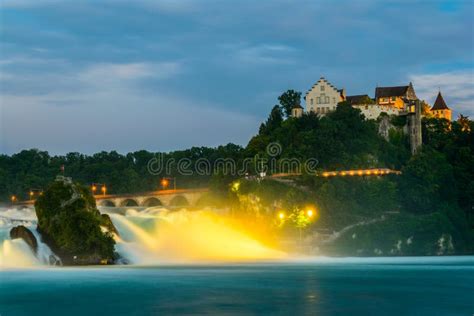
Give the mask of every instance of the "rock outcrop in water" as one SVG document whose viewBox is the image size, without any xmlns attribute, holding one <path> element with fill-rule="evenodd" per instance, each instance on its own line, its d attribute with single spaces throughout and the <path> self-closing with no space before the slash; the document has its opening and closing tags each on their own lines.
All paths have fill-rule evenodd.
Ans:
<svg viewBox="0 0 474 316">
<path fill-rule="evenodd" d="M 38 243 L 35 236 L 34 235 L 29 229 L 22 225 L 20 225 L 15 227 L 10 230 L 10 238 L 13 239 L 19 238 L 24 240 L 29 246 L 33 251 L 35 253 L 37 252 L 38 248 Z"/>
<path fill-rule="evenodd" d="M 94 198 L 87 188 L 73 182 L 68 178 L 59 176 L 50 186 L 36 201 L 35 208 L 38 220 L 38 230 L 42 235 L 43 240 L 61 259 L 64 265 L 88 265 L 113 263 L 116 257 L 114 250 L 115 242 L 111 234 L 116 230 L 109 218 L 102 217 L 97 208 Z M 105 226 L 108 231 L 103 233 L 101 226 Z"/>
</svg>

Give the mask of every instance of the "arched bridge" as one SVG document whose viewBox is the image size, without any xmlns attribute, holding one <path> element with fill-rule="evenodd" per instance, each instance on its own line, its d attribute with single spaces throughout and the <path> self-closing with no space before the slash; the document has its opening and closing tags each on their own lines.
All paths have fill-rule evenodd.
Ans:
<svg viewBox="0 0 474 316">
<path fill-rule="evenodd" d="M 200 199 L 209 189 L 180 189 L 176 190 L 164 190 L 133 194 L 102 195 L 94 195 L 98 206 L 115 207 L 135 207 L 139 206 L 144 207 L 158 206 L 169 207 L 176 207 L 197 206 Z"/>
</svg>

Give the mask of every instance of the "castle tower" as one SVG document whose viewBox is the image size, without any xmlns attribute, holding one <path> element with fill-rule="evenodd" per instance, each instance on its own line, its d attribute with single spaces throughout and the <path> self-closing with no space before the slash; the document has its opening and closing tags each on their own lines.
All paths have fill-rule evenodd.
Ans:
<svg viewBox="0 0 474 316">
<path fill-rule="evenodd" d="M 412 155 L 416 154 L 422 146 L 422 137 L 421 114 L 421 102 L 418 100 L 409 101 L 407 118 L 409 139 L 410 141 L 410 146 Z"/>
<path fill-rule="evenodd" d="M 451 110 L 446 104 L 443 97 L 442 96 L 440 90 L 434 104 L 430 111 L 434 117 L 447 119 L 447 120 L 451 121 L 452 119 L 452 114 Z"/>
<path fill-rule="evenodd" d="M 291 117 L 296 118 L 300 118 L 303 114 L 303 107 L 299 104 L 295 104 L 297 105 L 294 105 L 291 111 Z"/>
</svg>

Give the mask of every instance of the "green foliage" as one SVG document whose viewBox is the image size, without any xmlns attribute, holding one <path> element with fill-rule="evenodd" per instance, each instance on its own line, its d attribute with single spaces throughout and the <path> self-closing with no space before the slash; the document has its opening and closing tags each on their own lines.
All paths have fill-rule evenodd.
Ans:
<svg viewBox="0 0 474 316">
<path fill-rule="evenodd" d="M 384 162 L 377 159 L 384 150 L 385 141 L 378 135 L 376 122 L 364 120 L 363 116 L 359 110 L 353 108 L 350 104 L 344 102 L 338 105 L 337 110 L 321 118 L 312 113 L 306 114 L 298 119 L 288 119 L 278 124 L 271 124 L 271 129 L 265 128 L 256 136 L 252 138 L 245 151 L 251 157 L 257 154 L 264 156 L 266 155 L 265 149 L 269 143 L 276 142 L 280 144 L 283 150 L 279 158 L 296 158 L 302 161 L 311 158 L 318 159 L 320 168 L 327 169 L 369 167 L 384 166 Z M 268 122 L 274 122 L 272 114 L 264 127 L 269 126 Z"/>
<path fill-rule="evenodd" d="M 212 167 L 217 159 L 226 158 L 236 159 L 240 163 L 244 153 L 243 147 L 233 144 L 228 144 L 217 148 L 195 147 L 190 149 L 168 153 L 154 153 L 143 150 L 122 155 L 114 151 L 97 153 L 90 156 L 78 153 L 69 153 L 63 156 L 53 156 L 44 151 L 40 151 L 36 149 L 25 150 L 11 156 L 0 155 L 0 201 L 8 202 L 11 195 L 16 195 L 20 201 L 29 199 L 28 193 L 31 188 L 45 189 L 60 171 L 60 166 L 64 164 L 66 175 L 81 183 L 89 185 L 93 183 L 105 183 L 107 187 L 107 192 L 113 194 L 142 192 L 153 191 L 160 187 L 160 180 L 163 176 L 176 178 L 177 188 L 206 187 L 211 179 L 212 170 L 203 175 L 195 172 L 195 163 L 200 159 L 207 159 Z M 161 162 L 163 166 L 169 166 L 168 171 L 164 167 L 159 174 L 149 173 L 148 164 L 152 158 L 163 157 Z M 177 168 L 177 161 L 182 158 L 190 159 L 192 175 L 182 175 Z"/>
<path fill-rule="evenodd" d="M 425 149 L 420 153 L 414 156 L 402 170 L 402 174 L 399 187 L 401 200 L 406 209 L 415 213 L 426 213 L 436 211 L 441 204 L 446 203 L 454 203 L 456 199 L 456 183 L 453 174 L 453 168 L 447 161 L 444 155 L 438 152 L 429 149 Z"/>
<path fill-rule="evenodd" d="M 38 219 L 38 228 L 41 232 L 43 237 L 53 249 L 64 260 L 69 261 L 72 256 L 93 257 L 109 260 L 114 259 L 114 248 L 115 242 L 110 233 L 102 233 L 100 225 L 111 225 L 100 214 L 96 207 L 95 200 L 88 189 L 79 185 L 60 181 L 54 181 L 48 188 L 43 195 L 38 198 L 35 204 L 35 208 Z"/>
<path fill-rule="evenodd" d="M 266 122 L 262 124 L 259 130 L 260 135 L 261 134 L 270 134 L 278 128 L 280 127 L 283 121 L 283 115 L 281 107 L 277 105 L 275 105 L 272 110 Z"/>
<path fill-rule="evenodd" d="M 301 101 L 301 92 L 298 92 L 294 90 L 288 90 L 278 97 L 278 99 L 283 110 L 285 115 L 290 118 L 292 108 L 296 105 L 299 105 Z"/>
<path fill-rule="evenodd" d="M 473 235 L 465 223 L 460 225 L 451 219 L 447 213 L 439 211 L 431 214 L 419 215 L 402 214 L 386 216 L 378 221 L 369 222 L 364 225 L 355 226 L 343 234 L 333 243 L 322 249 L 326 253 L 336 255 L 344 255 L 371 256 L 380 255 L 384 256 L 405 255 L 433 255 L 466 254 L 472 253 L 474 242 Z"/>
</svg>

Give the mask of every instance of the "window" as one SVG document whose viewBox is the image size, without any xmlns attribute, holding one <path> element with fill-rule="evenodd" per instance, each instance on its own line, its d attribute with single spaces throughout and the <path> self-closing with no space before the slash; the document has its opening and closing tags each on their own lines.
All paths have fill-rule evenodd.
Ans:
<svg viewBox="0 0 474 316">
<path fill-rule="evenodd" d="M 321 103 L 321 98 L 319 97 L 316 98 L 316 103 L 319 104 Z"/>
<path fill-rule="evenodd" d="M 326 98 L 324 93 L 323 92 L 320 96 L 320 103 L 324 104 L 326 102 Z"/>
<path fill-rule="evenodd" d="M 313 105 L 313 99 L 311 97 L 310 101 L 310 104 Z"/>
<path fill-rule="evenodd" d="M 391 97 L 391 101 L 396 101 L 396 97 Z"/>
<path fill-rule="evenodd" d="M 325 103 L 328 104 L 330 103 L 330 98 L 331 97 L 327 96 L 325 98 Z"/>
<path fill-rule="evenodd" d="M 337 98 L 333 97 L 333 103 L 336 103 L 336 99 Z"/>
<path fill-rule="evenodd" d="M 320 91 L 325 91 L 325 86 L 321 85 L 320 87 Z"/>
</svg>

